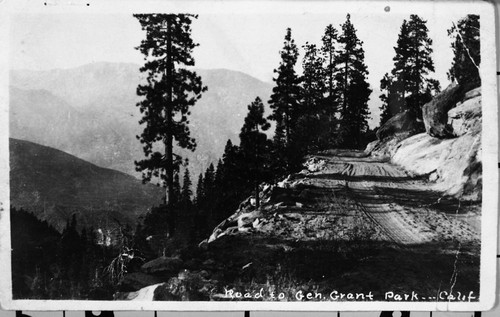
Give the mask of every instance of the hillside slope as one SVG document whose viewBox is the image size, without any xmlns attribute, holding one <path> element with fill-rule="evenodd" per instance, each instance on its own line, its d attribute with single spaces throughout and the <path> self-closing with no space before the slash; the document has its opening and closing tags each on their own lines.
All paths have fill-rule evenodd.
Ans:
<svg viewBox="0 0 500 317">
<path fill-rule="evenodd" d="M 58 150 L 26 141 L 10 139 L 10 177 L 11 205 L 17 208 L 21 207 L 35 213 L 41 220 L 46 220 L 60 231 L 74 212 L 77 214 L 80 222 L 88 226 L 101 227 L 106 227 L 110 224 L 115 224 L 115 219 L 122 223 L 134 224 L 137 217 L 147 212 L 149 208 L 161 202 L 162 190 L 152 185 L 143 185 L 141 181 L 124 173 L 100 167 Z"/>
</svg>

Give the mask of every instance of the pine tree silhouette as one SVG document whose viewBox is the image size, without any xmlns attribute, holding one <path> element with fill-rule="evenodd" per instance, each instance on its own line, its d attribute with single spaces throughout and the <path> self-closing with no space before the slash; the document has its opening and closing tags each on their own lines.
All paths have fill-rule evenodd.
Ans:
<svg viewBox="0 0 500 317">
<path fill-rule="evenodd" d="M 180 160 L 174 160 L 173 146 L 175 141 L 179 147 L 194 150 L 196 144 L 194 139 L 190 137 L 189 121 L 190 109 L 201 96 L 206 89 L 202 84 L 201 78 L 194 72 L 185 68 L 195 64 L 192 54 L 193 50 L 196 46 L 191 37 L 191 22 L 198 16 L 185 14 L 137 14 L 133 16 L 138 19 L 142 28 L 146 33 L 146 37 L 137 48 L 145 56 L 146 62 L 140 70 L 147 76 L 147 84 L 139 85 L 136 93 L 144 98 L 137 104 L 143 116 L 140 123 L 145 125 L 144 130 L 138 138 L 143 146 L 146 159 L 136 162 L 136 171 L 142 171 L 143 181 L 150 181 L 152 177 L 160 177 L 164 182 L 166 189 L 166 206 L 173 201 L 174 171 Z M 161 144 L 165 147 L 163 153 L 158 150 L 157 144 Z"/>
<path fill-rule="evenodd" d="M 280 52 L 281 60 L 279 67 L 273 71 L 278 75 L 273 80 L 275 84 L 271 98 L 268 103 L 273 111 L 269 119 L 276 121 L 276 125 L 274 139 L 274 151 L 273 156 L 282 158 L 276 161 L 284 165 L 285 170 L 290 171 L 294 169 L 297 164 L 297 158 L 301 156 L 297 154 L 299 149 L 295 147 L 295 131 L 297 120 L 299 113 L 299 106 L 300 90 L 299 86 L 300 80 L 294 69 L 298 56 L 298 49 L 292 37 L 290 28 L 287 28 L 283 48 Z M 277 166 L 282 168 L 284 166 Z"/>
<path fill-rule="evenodd" d="M 371 90 L 367 81 L 368 72 L 367 67 L 364 63 L 364 51 L 362 47 L 363 42 L 359 40 L 356 34 L 356 30 L 351 22 L 349 13 L 346 18 L 346 22 L 342 26 L 342 33 L 339 37 L 339 46 L 336 57 L 337 63 L 335 78 L 337 85 L 336 89 L 339 102 L 341 108 L 340 113 L 340 123 L 338 137 L 338 145 L 347 148 L 359 148 L 364 145 L 363 135 L 367 132 L 368 128 L 367 120 L 369 116 L 368 104 L 367 104 Z"/>
<path fill-rule="evenodd" d="M 248 113 L 245 119 L 244 124 L 239 135 L 240 139 L 240 148 L 245 165 L 244 169 L 251 188 L 253 188 L 256 202 L 256 208 L 260 208 L 259 189 L 259 184 L 264 179 L 268 165 L 268 157 L 267 156 L 268 148 L 267 135 L 263 132 L 270 128 L 270 125 L 264 116 L 264 106 L 260 98 L 256 97 L 255 101 L 248 105 Z"/>
<path fill-rule="evenodd" d="M 434 64 L 432 58 L 432 41 L 428 36 L 428 30 L 426 26 L 426 21 L 422 20 L 418 15 L 411 15 L 409 21 L 403 20 L 397 42 L 395 47 L 394 66 L 390 75 L 387 73 L 381 81 L 381 88 L 382 94 L 380 97 L 383 103 L 381 108 L 382 112 L 381 124 L 385 123 L 389 118 L 400 112 L 408 110 L 415 119 L 420 119 L 422 116 L 422 106 L 429 101 L 440 89 L 439 82 L 430 77 L 430 73 L 434 72 Z"/>
<path fill-rule="evenodd" d="M 481 85 L 481 79 L 479 73 L 479 66 L 481 61 L 480 50 L 480 19 L 478 15 L 467 15 L 466 17 L 460 20 L 448 30 L 448 35 L 453 38 L 452 47 L 454 54 L 452 65 L 448 73 L 448 78 L 451 80 L 455 80 L 462 85 L 466 85 L 471 88 L 477 87 Z"/>
</svg>

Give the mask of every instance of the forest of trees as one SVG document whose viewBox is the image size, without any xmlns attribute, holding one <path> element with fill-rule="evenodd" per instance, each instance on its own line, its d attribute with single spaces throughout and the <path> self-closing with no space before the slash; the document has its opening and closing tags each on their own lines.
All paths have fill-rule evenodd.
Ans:
<svg viewBox="0 0 500 317">
<path fill-rule="evenodd" d="M 422 116 L 422 106 L 431 100 L 441 89 L 439 82 L 430 76 L 435 70 L 432 55 L 432 39 L 429 38 L 425 20 L 417 15 L 411 15 L 409 20 L 404 20 L 401 26 L 397 42 L 394 48 L 395 54 L 393 58 L 394 66 L 390 73 L 386 73 L 380 83 L 382 105 L 381 109 L 380 127 L 393 116 L 401 112 L 408 111 L 415 120 L 420 120 Z M 464 91 L 480 86 L 481 82 L 479 74 L 480 53 L 479 22 L 479 15 L 468 15 L 448 30 L 448 35 L 452 38 L 453 62 L 448 74 L 448 78 L 464 86 Z"/>
<path fill-rule="evenodd" d="M 301 169 L 304 157 L 308 154 L 332 148 L 362 149 L 373 138 L 367 122 L 369 117 L 368 102 L 371 90 L 367 81 L 368 69 L 364 62 L 363 42 L 356 36 L 356 30 L 348 14 L 338 31 L 333 25 L 326 26 L 319 46 L 309 43 L 303 44 L 302 75 L 295 72 L 300 55 L 290 28 L 286 29 L 282 48 L 280 52 L 281 61 L 275 70 L 274 87 L 268 103 L 272 112 L 266 119 L 264 102 L 257 96 L 248 106 L 248 113 L 240 132 L 238 146 L 228 139 L 222 158 L 215 164 L 210 164 L 206 171 L 198 176 L 195 190 L 190 189 L 192 182 L 187 161 L 185 165 L 182 189 L 176 177 L 173 193 L 178 193 L 168 211 L 159 207 L 145 217 L 144 222 L 137 230 L 162 236 L 155 228 L 161 227 L 176 231 L 172 244 L 159 243 L 149 252 L 161 254 L 188 241 L 197 243 L 208 236 L 215 226 L 234 212 L 242 200 L 251 195 L 255 198 L 255 208 L 259 207 L 259 185 L 272 182 Z M 429 75 L 435 70 L 432 58 L 432 41 L 428 36 L 427 22 L 417 15 L 411 15 L 408 20 L 403 21 L 395 49 L 394 68 L 381 79 L 382 96 L 381 125 L 398 112 L 409 111 L 416 120 L 421 120 L 421 107 L 440 91 L 440 84 Z M 477 16 L 469 15 L 448 31 L 455 41 L 452 47 L 455 59 L 448 75 L 452 80 L 479 75 L 471 60 L 465 61 L 471 53 L 475 62 L 479 64 L 479 21 Z M 273 136 L 269 138 L 267 132 L 273 121 L 275 129 Z M 169 241 L 165 234 L 160 240 Z"/>
<path fill-rule="evenodd" d="M 120 250 L 119 246 L 100 243 L 97 231 L 92 228 L 79 228 L 75 214 L 68 221 L 63 231 L 59 232 L 45 221 L 41 221 L 33 214 L 22 209 L 11 208 L 10 212 L 12 229 L 11 233 L 13 298 L 54 299 L 73 299 L 77 298 L 96 299 L 113 299 L 113 294 L 116 290 L 114 278 L 107 269 L 112 260 Z M 125 233 L 125 227 L 122 233 L 132 236 L 132 229 Z"/>
<path fill-rule="evenodd" d="M 209 236 L 214 227 L 234 212 L 242 201 L 251 195 L 255 198 L 255 208 L 259 208 L 259 191 L 263 183 L 271 183 L 301 169 L 304 157 L 308 154 L 333 148 L 363 149 L 374 134 L 368 127 L 370 87 L 367 80 L 368 68 L 364 61 L 363 42 L 359 39 L 349 14 L 338 30 L 331 23 L 319 37 L 320 45 L 309 43 L 303 45 L 304 55 L 301 61 L 290 27 L 286 29 L 279 64 L 275 70 L 274 87 L 269 101 L 270 115 L 266 117 L 264 101 L 258 96 L 248 105 L 248 112 L 239 135 L 239 142 L 227 141 L 222 157 L 199 175 L 190 175 L 189 162 L 174 153 L 174 142 L 181 148 L 194 150 L 197 142 L 190 136 L 189 121 L 190 109 L 207 89 L 200 78 L 189 66 L 196 65 L 191 53 L 197 45 L 191 38 L 191 24 L 196 15 L 135 14 L 147 36 L 138 48 L 147 60 L 141 70 L 148 80 L 137 88 L 137 95 L 144 97 L 138 104 L 142 114 L 143 133 L 138 138 L 143 146 L 146 159 L 136 162 L 137 170 L 143 172 L 143 181 L 160 182 L 166 189 L 164 202 L 152 202 L 153 209 L 140 219 L 135 229 L 121 227 L 118 242 L 110 247 L 97 243 L 95 229 L 89 228 L 77 229 L 77 220 L 73 215 L 62 234 L 24 210 L 11 210 L 14 296 L 18 298 L 108 298 L 123 275 L 133 270 L 124 254 L 135 254 L 135 258 L 146 261 L 162 255 L 176 255 L 184 250 L 197 247 L 198 243 Z M 421 107 L 440 90 L 439 83 L 431 77 L 434 67 L 432 56 L 432 41 L 428 36 L 426 21 L 416 15 L 403 21 L 395 48 L 394 68 L 381 79 L 381 125 L 398 113 L 408 110 L 417 121 L 422 117 Z M 448 75 L 451 80 L 479 86 L 479 16 L 469 15 L 449 28 L 454 59 Z M 270 138 L 268 132 L 273 123 L 275 130 Z M 296 70 L 298 62 L 302 67 L 301 76 Z"/>
<path fill-rule="evenodd" d="M 239 136 L 239 146 L 228 140 L 222 158 L 215 164 L 210 164 L 204 173 L 198 176 L 195 190 L 190 188 L 192 182 L 188 162 L 173 153 L 170 140 L 177 140 L 179 147 L 194 149 L 195 141 L 189 136 L 189 107 L 194 105 L 206 89 L 197 75 L 185 67 L 195 65 L 191 52 L 196 45 L 189 37 L 191 20 L 198 18 L 193 15 L 136 15 L 147 35 L 139 48 L 148 61 L 141 70 L 149 76 L 148 84 L 138 86 L 138 94 L 145 97 L 138 105 L 144 115 L 141 124 L 147 125 L 139 139 L 144 145 L 146 160 L 136 162 L 138 171 L 143 171 L 143 180 L 161 179 L 166 189 L 166 201 L 145 217 L 137 232 L 153 237 L 148 241 L 153 253 L 164 254 L 188 241 L 195 242 L 206 237 L 217 224 L 231 214 L 242 200 L 250 195 L 254 195 L 256 207 L 260 204 L 258 192 L 262 183 L 275 181 L 290 173 L 300 171 L 305 155 L 334 147 L 362 149 L 368 142 L 368 101 L 371 90 L 367 81 L 368 70 L 364 62 L 364 51 L 349 14 L 338 31 L 333 25 L 326 26 L 324 34 L 320 37 L 321 47 L 308 43 L 304 45 L 305 54 L 302 60 L 302 76 L 296 70 L 299 59 L 299 50 L 293 38 L 291 28 L 286 29 L 283 45 L 280 53 L 281 61 L 275 70 L 274 87 L 268 103 L 272 113 L 266 117 L 264 103 L 258 95 L 248 106 L 248 112 Z M 267 133 L 273 121 L 275 129 L 271 139 Z M 184 172 L 182 187 L 179 181 L 181 168 Z M 175 73 L 184 75 L 168 77 Z"/>
</svg>

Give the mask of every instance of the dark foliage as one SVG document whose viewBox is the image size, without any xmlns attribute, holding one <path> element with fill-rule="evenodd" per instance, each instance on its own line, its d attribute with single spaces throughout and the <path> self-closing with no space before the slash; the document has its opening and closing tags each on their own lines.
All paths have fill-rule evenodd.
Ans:
<svg viewBox="0 0 500 317">
<path fill-rule="evenodd" d="M 428 36 L 428 31 L 425 20 L 416 15 L 411 15 L 409 20 L 404 20 L 401 26 L 396 46 L 395 47 L 394 66 L 390 74 L 386 73 L 381 81 L 381 87 L 382 94 L 379 98 L 383 101 L 380 126 L 393 116 L 403 111 L 408 110 L 419 120 L 422 116 L 422 106 L 431 100 L 434 95 L 440 91 L 440 86 L 438 81 L 429 77 L 434 70 L 434 64 L 432 58 L 432 40 Z"/>
<path fill-rule="evenodd" d="M 282 51 L 280 51 L 281 59 L 279 67 L 273 71 L 278 75 L 273 80 L 275 84 L 271 98 L 268 102 L 273 112 L 269 119 L 274 120 L 276 124 L 274 139 L 274 147 L 273 156 L 277 157 L 276 174 L 280 174 L 283 170 L 290 172 L 296 169 L 300 162 L 302 149 L 298 146 L 297 137 L 297 122 L 300 115 L 300 86 L 300 78 L 296 73 L 294 68 L 298 57 L 298 49 L 292 37 L 290 28 L 287 28 Z"/>
<path fill-rule="evenodd" d="M 451 68 L 448 73 L 448 79 L 455 80 L 462 85 L 467 85 L 467 88 L 474 88 L 481 85 L 481 79 L 479 73 L 479 67 L 481 59 L 480 52 L 480 20 L 478 15 L 468 15 L 459 21 L 448 30 L 448 35 L 454 39 L 452 46 L 454 57 Z"/>
<path fill-rule="evenodd" d="M 137 170 L 143 172 L 143 181 L 149 181 L 154 177 L 159 177 L 164 181 L 166 189 L 166 203 L 172 203 L 175 195 L 174 182 L 174 171 L 181 161 L 179 157 L 173 153 L 174 140 L 179 147 L 194 150 L 196 145 L 195 140 L 190 137 L 189 119 L 190 109 L 200 99 L 202 94 L 207 89 L 202 85 L 201 78 L 194 72 L 183 67 L 195 65 L 192 55 L 193 49 L 197 46 L 191 38 L 191 21 L 197 16 L 181 14 L 139 14 L 134 15 L 139 21 L 143 30 L 146 31 L 146 37 L 137 49 L 145 56 L 146 62 L 140 70 L 147 76 L 147 84 L 137 86 L 137 95 L 144 97 L 137 105 L 143 116 L 139 124 L 145 124 L 144 130 L 138 138 L 142 144 L 146 159 L 136 162 Z M 158 151 L 158 145 L 164 145 L 164 153 Z"/>
<path fill-rule="evenodd" d="M 270 159 L 268 155 L 269 143 L 264 132 L 269 129 L 270 125 L 264 116 L 264 106 L 261 99 L 258 96 L 248 107 L 248 113 L 245 119 L 240 135 L 240 150 L 244 166 L 240 166 L 244 172 L 244 178 L 247 180 L 249 188 L 254 188 L 254 195 L 256 199 L 256 207 L 260 207 L 259 196 L 259 185 L 264 179 L 269 178 L 269 163 Z"/>
<path fill-rule="evenodd" d="M 44 221 L 39 220 L 31 213 L 24 210 L 12 208 L 11 213 L 12 282 L 13 299 L 82 299 L 110 300 L 115 290 L 113 284 L 105 270 L 116 250 L 112 247 L 98 244 L 99 240 L 93 228 L 83 228 L 81 232 L 77 231 L 77 220 L 74 215 L 61 234 Z"/>
<path fill-rule="evenodd" d="M 368 129 L 368 125 L 367 120 L 369 116 L 368 104 L 367 104 L 371 90 L 367 81 L 368 72 L 367 67 L 364 63 L 364 51 L 362 47 L 362 41 L 358 39 L 355 28 L 350 19 L 349 13 L 346 18 L 346 22 L 342 26 L 342 31 L 338 41 L 341 46 L 337 51 L 336 59 L 337 63 L 335 78 L 337 85 L 336 89 L 340 108 L 340 121 L 339 130 L 337 133 L 337 146 L 345 148 L 361 148 L 364 143 L 364 135 Z"/>
</svg>

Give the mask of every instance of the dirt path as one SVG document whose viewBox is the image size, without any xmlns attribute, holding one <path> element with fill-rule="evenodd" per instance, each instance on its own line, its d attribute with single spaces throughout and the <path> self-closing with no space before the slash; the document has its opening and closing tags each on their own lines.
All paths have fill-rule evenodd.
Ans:
<svg viewBox="0 0 500 317">
<path fill-rule="evenodd" d="M 357 203 L 356 207 L 364 213 L 380 231 L 384 238 L 403 245 L 416 244 L 434 241 L 447 241 L 456 240 L 462 242 L 479 240 L 478 222 L 479 214 L 470 213 L 471 207 L 465 205 L 457 200 L 444 197 L 438 192 L 430 190 L 431 184 L 426 180 L 413 177 L 400 168 L 388 162 L 381 161 L 370 157 L 362 157 L 362 152 L 349 152 L 333 156 L 319 156 L 313 160 L 316 164 L 314 171 L 305 175 L 308 185 L 319 187 L 343 188 L 345 196 Z"/>
<path fill-rule="evenodd" d="M 362 152 L 348 151 L 329 156 L 313 156 L 306 163 L 307 169 L 262 192 L 263 207 L 257 211 L 249 203 L 227 221 L 224 226 L 216 229 L 210 240 L 215 240 L 219 236 L 255 231 L 271 237 L 287 240 L 291 239 L 304 241 L 319 240 L 345 240 L 385 241 L 403 245 L 416 245 L 428 243 L 457 243 L 479 242 L 480 234 L 479 229 L 480 205 L 466 204 L 454 198 L 445 197 L 442 193 L 432 190 L 432 185 L 427 179 L 414 177 L 401 168 L 386 161 L 364 156 Z"/>
</svg>

